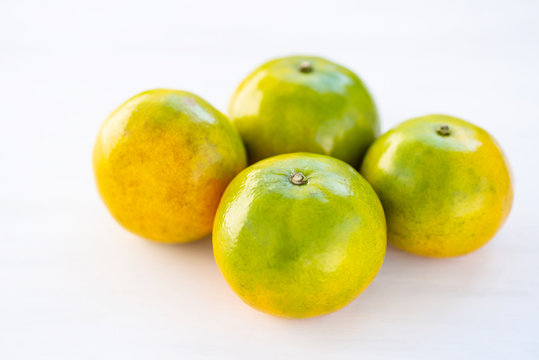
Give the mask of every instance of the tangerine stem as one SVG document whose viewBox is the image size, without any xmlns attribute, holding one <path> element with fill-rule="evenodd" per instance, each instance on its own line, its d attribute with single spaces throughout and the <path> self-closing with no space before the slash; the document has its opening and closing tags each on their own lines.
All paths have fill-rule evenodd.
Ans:
<svg viewBox="0 0 539 360">
<path fill-rule="evenodd" d="M 451 130 L 449 126 L 450 125 L 444 124 L 442 125 L 440 125 L 437 130 L 437 133 L 442 136 L 447 136 L 451 134 Z"/>
<path fill-rule="evenodd" d="M 311 73 L 313 70 L 313 66 L 311 62 L 309 61 L 304 61 L 300 63 L 299 67 L 299 71 L 303 73 Z"/>
<path fill-rule="evenodd" d="M 298 172 L 294 172 L 290 174 L 289 179 L 290 182 L 295 185 L 303 185 L 307 183 L 307 179 L 302 173 Z"/>
</svg>

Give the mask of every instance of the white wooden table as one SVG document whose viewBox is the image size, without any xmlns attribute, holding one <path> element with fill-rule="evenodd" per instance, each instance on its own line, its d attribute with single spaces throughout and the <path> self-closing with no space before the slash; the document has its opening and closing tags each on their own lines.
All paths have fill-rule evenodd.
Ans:
<svg viewBox="0 0 539 360">
<path fill-rule="evenodd" d="M 424 359 L 539 358 L 539 21 L 538 1 L 368 1 L 244 1 L 94 1 L 90 2 L 5 0 L 0 3 L 0 359 L 272 359 L 279 358 Z M 97 129 L 108 113 L 130 96 L 148 88 L 167 87 L 194 91 L 224 111 L 233 88 L 254 67 L 271 57 L 302 53 L 323 55 L 355 70 L 367 83 L 379 105 L 384 131 L 406 118 L 435 112 L 460 116 L 486 128 L 498 139 L 509 158 L 515 174 L 515 204 L 508 222 L 489 245 L 466 257 L 444 260 L 423 259 L 390 249 L 378 278 L 356 301 L 339 312 L 323 317 L 298 321 L 279 319 L 255 311 L 243 304 L 227 286 L 213 261 L 210 238 L 180 247 L 152 244 L 126 232 L 113 221 L 95 192 L 90 157 Z"/>
</svg>

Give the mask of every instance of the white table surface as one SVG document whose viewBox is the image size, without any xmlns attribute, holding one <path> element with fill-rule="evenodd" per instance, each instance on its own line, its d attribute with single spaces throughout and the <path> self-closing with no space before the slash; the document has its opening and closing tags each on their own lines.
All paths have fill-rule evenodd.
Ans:
<svg viewBox="0 0 539 360">
<path fill-rule="evenodd" d="M 2 0 L 0 7 L 0 290 L 0 359 L 143 359 L 254 358 L 361 359 L 539 358 L 539 180 L 539 3 L 535 1 L 282 1 L 261 2 L 249 1 L 28 1 Z M 439 260 L 419 258 L 390 248 L 379 276 L 355 302 L 332 315 L 304 320 L 282 320 L 250 309 L 228 288 L 213 260 L 210 238 L 189 245 L 168 246 L 151 243 L 128 233 L 112 220 L 95 191 L 90 159 L 93 142 L 101 122 L 116 106 L 139 91 L 164 86 L 198 93 L 223 111 L 236 84 L 257 65 L 272 57 L 302 53 L 323 55 L 355 70 L 369 86 L 379 107 L 384 131 L 410 117 L 436 112 L 460 116 L 486 128 L 500 141 L 512 165 L 515 179 L 515 202 L 509 221 L 485 248 L 462 258 Z"/>
</svg>

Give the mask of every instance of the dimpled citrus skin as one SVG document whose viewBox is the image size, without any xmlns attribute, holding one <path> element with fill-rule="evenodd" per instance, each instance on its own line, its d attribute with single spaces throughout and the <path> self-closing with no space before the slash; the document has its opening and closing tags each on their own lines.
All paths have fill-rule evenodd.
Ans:
<svg viewBox="0 0 539 360">
<path fill-rule="evenodd" d="M 500 148 L 495 141 L 486 131 L 463 120 L 445 115 L 430 115 L 406 121 L 378 138 L 367 152 L 360 172 L 371 184 L 379 196 L 385 210 L 388 227 L 388 240 L 399 248 L 415 254 L 433 257 L 448 257 L 461 255 L 474 251 L 488 242 L 506 220 L 512 206 L 513 192 L 508 164 Z M 450 134 L 446 136 L 438 134 L 437 129 L 444 124 L 448 125 Z"/>
<path fill-rule="evenodd" d="M 232 97 L 229 107 L 229 116 L 245 141 L 250 163 L 279 154 L 297 152 L 310 152 L 333 156 L 349 163 L 354 167 L 358 166 L 365 151 L 379 133 L 379 122 L 376 107 L 368 91 L 360 79 L 350 70 L 322 58 L 305 56 L 293 56 L 273 60 L 261 66 L 249 75 L 240 85 Z M 306 62 L 312 66 L 312 72 L 302 72 L 299 67 Z"/>
<path fill-rule="evenodd" d="M 223 275 L 231 287 L 246 303 L 259 310 L 277 316 L 297 318 L 311 317 L 332 312 L 348 304 L 368 286 L 378 272 L 382 264 L 386 247 L 386 231 L 384 214 L 379 200 L 371 187 L 352 167 L 337 159 L 315 154 L 297 153 L 278 156 L 264 160 L 244 170 L 228 186 L 221 200 L 214 223 L 213 244 L 215 259 Z M 300 172 L 308 179 L 305 185 L 295 185 L 288 179 L 292 172 Z"/>
<path fill-rule="evenodd" d="M 103 200 L 114 218 L 127 229 L 145 238 L 160 242 L 171 243 L 187 242 L 198 239 L 210 233 L 215 212 L 221 195 L 232 178 L 246 166 L 246 154 L 239 135 L 225 116 L 198 96 L 184 91 L 160 89 L 142 92 L 124 103 L 109 116 L 100 129 L 94 148 L 93 163 L 97 186 Z"/>
</svg>

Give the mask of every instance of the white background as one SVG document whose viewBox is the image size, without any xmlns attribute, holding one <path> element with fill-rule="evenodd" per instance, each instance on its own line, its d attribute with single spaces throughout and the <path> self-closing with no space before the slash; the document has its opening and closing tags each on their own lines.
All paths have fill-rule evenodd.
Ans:
<svg viewBox="0 0 539 360">
<path fill-rule="evenodd" d="M 77 359 L 316 358 L 390 359 L 499 358 L 538 359 L 539 355 L 539 231 L 538 223 L 539 77 L 539 2 L 535 1 L 298 1 L 86 1 L 0 1 L 0 359 Z M 335 314 L 306 320 L 284 320 L 257 312 L 241 302 L 223 280 L 214 262 L 209 238 L 188 245 L 168 246 L 151 243 L 126 232 L 112 220 L 95 191 L 90 159 L 93 142 L 102 120 L 120 103 L 142 90 L 159 87 L 179 88 L 197 93 L 222 110 L 239 81 L 256 66 L 272 57 L 303 53 L 321 55 L 350 67 L 366 81 L 379 106 L 384 131 L 407 118 L 435 112 L 459 116 L 486 128 L 500 141 L 512 165 L 515 178 L 515 204 L 509 220 L 489 245 L 466 257 L 444 260 L 423 259 L 390 249 L 378 278 L 355 302 Z"/>
</svg>

